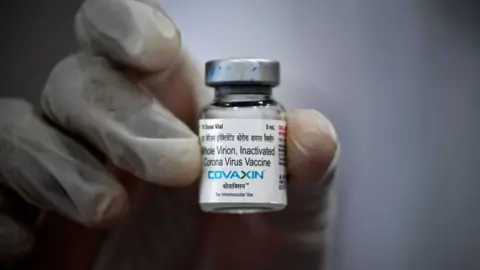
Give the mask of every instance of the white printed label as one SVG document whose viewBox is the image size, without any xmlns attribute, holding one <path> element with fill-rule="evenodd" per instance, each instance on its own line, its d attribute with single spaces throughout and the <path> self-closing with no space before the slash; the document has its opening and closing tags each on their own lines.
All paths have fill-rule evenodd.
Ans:
<svg viewBox="0 0 480 270">
<path fill-rule="evenodd" d="M 285 147 L 286 121 L 262 119 L 206 119 L 199 122 L 200 129 L 199 133 L 202 149 L 203 172 L 200 193 L 200 203 L 212 203 L 216 202 L 227 203 L 265 203 L 286 204 L 286 188 Z"/>
</svg>

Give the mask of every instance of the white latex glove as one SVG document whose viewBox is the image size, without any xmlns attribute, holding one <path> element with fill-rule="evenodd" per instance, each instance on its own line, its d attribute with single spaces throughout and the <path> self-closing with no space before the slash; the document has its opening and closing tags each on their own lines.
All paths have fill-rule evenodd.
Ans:
<svg viewBox="0 0 480 270">
<path fill-rule="evenodd" d="M 316 269 L 321 265 L 327 216 L 327 195 L 338 157 L 337 137 L 331 123 L 316 111 L 304 110 L 288 114 L 288 139 L 289 205 L 284 211 L 272 214 L 239 216 L 206 214 L 199 212 L 196 181 L 201 171 L 200 149 L 194 131 L 198 108 L 210 99 L 211 93 L 205 89 L 197 70 L 181 47 L 179 32 L 154 1 L 114 0 L 88 0 L 77 14 L 75 27 L 83 52 L 67 57 L 53 69 L 42 97 L 43 112 L 61 131 L 34 114 L 29 104 L 20 100 L 1 100 L 0 108 L 0 181 L 27 201 L 44 210 L 54 210 L 62 215 L 87 226 L 112 224 L 106 236 L 95 243 L 99 255 L 91 259 L 78 256 L 82 242 L 91 239 L 84 236 L 99 232 L 92 229 L 72 234 L 71 230 L 49 238 L 46 248 L 39 242 L 41 260 L 33 260 L 32 269 L 85 269 L 91 266 L 95 269 L 165 269 Z M 0 215 L 0 232 L 11 237 L 0 237 L 0 252 L 7 255 L 25 251 L 33 244 L 24 228 L 8 216 Z M 91 145 L 102 152 L 101 159 L 84 149 L 84 145 Z M 64 246 L 67 240 L 77 247 L 74 253 Z M 93 262 L 83 268 L 85 260 Z M 63 239 L 60 246 L 54 239 Z M 76 139 L 70 139 L 66 134 L 73 135 Z"/>
</svg>

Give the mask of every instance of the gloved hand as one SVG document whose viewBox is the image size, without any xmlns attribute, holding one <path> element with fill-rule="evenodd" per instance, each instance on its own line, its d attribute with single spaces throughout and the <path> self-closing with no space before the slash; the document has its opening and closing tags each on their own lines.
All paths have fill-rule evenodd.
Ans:
<svg viewBox="0 0 480 270">
<path fill-rule="evenodd" d="M 288 115 L 287 161 L 289 178 L 288 187 L 289 204 L 286 210 L 272 214 L 239 216 L 206 214 L 199 211 L 196 182 L 201 172 L 201 157 L 197 138 L 194 132 L 198 109 L 211 98 L 188 54 L 182 49 L 179 32 L 154 0 L 86 0 L 75 19 L 75 29 L 83 51 L 67 57 L 54 68 L 47 82 L 41 103 L 46 120 L 36 114 L 28 103 L 22 100 L 4 99 L 0 100 L 0 182 L 20 195 L 23 199 L 45 211 L 52 210 L 67 218 L 92 228 L 87 232 L 95 233 L 95 226 L 110 226 L 107 236 L 100 241 L 93 269 L 272 269 L 316 269 L 321 265 L 327 220 L 329 187 L 335 171 L 338 154 L 337 138 L 332 125 L 324 116 L 314 110 L 297 110 Z M 27 251 L 33 245 L 32 234 L 17 221 L 5 215 L 0 215 L 0 252 L 4 257 Z M 59 269 L 76 269 L 81 258 L 59 256 L 67 253 L 64 240 L 59 247 L 53 240 L 47 251 L 49 258 L 59 261 Z M 61 235 L 69 239 L 71 245 L 80 246 L 86 236 Z M 37 263 L 37 269 L 44 265 Z"/>
</svg>

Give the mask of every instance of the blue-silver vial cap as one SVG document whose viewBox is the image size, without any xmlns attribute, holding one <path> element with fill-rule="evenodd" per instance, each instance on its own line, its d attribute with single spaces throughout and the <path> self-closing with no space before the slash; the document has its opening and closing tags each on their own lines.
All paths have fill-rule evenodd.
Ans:
<svg viewBox="0 0 480 270">
<path fill-rule="evenodd" d="M 278 61 L 256 58 L 229 58 L 225 59 L 221 59 L 208 61 L 205 68 L 205 84 L 213 87 L 225 85 L 264 85 L 273 87 L 279 85 L 280 81 L 280 65 Z"/>
</svg>

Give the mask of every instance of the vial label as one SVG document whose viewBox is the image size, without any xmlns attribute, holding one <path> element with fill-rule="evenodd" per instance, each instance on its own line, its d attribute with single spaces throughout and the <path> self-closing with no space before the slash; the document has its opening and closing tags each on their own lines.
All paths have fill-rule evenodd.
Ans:
<svg viewBox="0 0 480 270">
<path fill-rule="evenodd" d="M 204 119 L 199 122 L 200 129 L 199 134 L 202 148 L 203 168 L 202 181 L 200 191 L 200 203 L 265 203 L 286 204 L 286 190 L 285 145 L 286 125 L 285 121 L 264 119 Z"/>
</svg>

